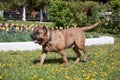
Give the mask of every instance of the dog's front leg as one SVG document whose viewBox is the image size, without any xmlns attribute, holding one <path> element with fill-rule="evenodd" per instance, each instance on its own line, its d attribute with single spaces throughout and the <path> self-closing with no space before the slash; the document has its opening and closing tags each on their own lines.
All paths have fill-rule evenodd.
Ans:
<svg viewBox="0 0 120 80">
<path fill-rule="evenodd" d="M 45 52 L 43 52 L 41 57 L 40 64 L 38 65 L 42 66 L 45 60 L 47 53 Z"/>
<path fill-rule="evenodd" d="M 70 65 L 68 64 L 68 60 L 64 50 L 62 50 L 60 51 L 59 52 L 62 57 L 64 61 L 66 66 Z"/>
</svg>

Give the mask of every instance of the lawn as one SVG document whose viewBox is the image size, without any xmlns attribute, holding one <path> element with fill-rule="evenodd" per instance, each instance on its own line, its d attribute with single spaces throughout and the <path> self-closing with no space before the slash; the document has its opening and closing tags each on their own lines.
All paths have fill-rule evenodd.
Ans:
<svg viewBox="0 0 120 80">
<path fill-rule="evenodd" d="M 77 64 L 74 63 L 76 56 L 72 49 L 65 50 L 69 60 L 69 65 L 67 68 L 63 63 L 63 61 L 61 57 L 58 53 L 49 53 L 47 56 L 47 58 L 43 66 L 42 67 L 38 66 L 37 65 L 41 56 L 41 52 L 40 50 L 30 51 L 11 51 L 5 52 L 1 51 L 0 54 L 0 80 L 120 80 L 120 38 L 115 36 L 115 44 L 104 45 L 94 46 L 87 46 L 88 52 L 88 60 L 86 63 L 82 62 L 80 62 Z M 83 60 L 83 53 L 81 57 Z"/>
</svg>

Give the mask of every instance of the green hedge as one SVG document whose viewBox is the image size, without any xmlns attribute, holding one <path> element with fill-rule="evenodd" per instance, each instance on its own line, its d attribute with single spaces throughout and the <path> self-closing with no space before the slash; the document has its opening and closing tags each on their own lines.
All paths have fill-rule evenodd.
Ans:
<svg viewBox="0 0 120 80">
<path fill-rule="evenodd" d="M 78 26 L 83 26 L 90 25 L 101 19 L 99 19 L 100 17 L 100 12 L 103 12 L 100 10 L 104 10 L 102 9 L 102 5 L 97 2 L 89 1 L 84 2 L 78 1 L 74 2 L 76 1 L 70 2 L 72 1 L 68 2 L 60 0 L 54 0 L 56 1 L 51 1 L 50 6 L 48 8 L 48 15 L 50 16 L 50 20 L 52 20 L 58 27 L 61 26 L 64 28 L 66 28 L 68 25 L 69 27 L 77 25 Z"/>
<path fill-rule="evenodd" d="M 119 20 L 116 20 L 120 18 L 120 4 L 119 0 L 112 0 L 109 2 L 105 4 L 100 3 L 92 1 L 83 1 L 85 2 L 79 1 L 71 1 L 55 0 L 51 0 L 50 3 L 51 4 L 47 7 L 48 11 L 47 10 L 49 17 L 49 19 L 55 23 L 55 27 L 57 26 L 59 28 L 61 27 L 66 28 L 76 26 L 84 26 L 88 25 L 87 26 L 92 24 L 98 21 L 100 21 L 103 23 L 99 25 L 100 26 L 95 29 L 91 31 L 94 31 L 104 33 L 112 33 L 119 34 L 120 32 L 120 24 Z M 105 19 L 101 19 L 102 15 L 100 14 L 104 14 L 108 9 L 112 9 L 113 10 L 112 13 L 111 18 L 112 16 L 112 21 L 109 21 L 104 18 Z"/>
</svg>

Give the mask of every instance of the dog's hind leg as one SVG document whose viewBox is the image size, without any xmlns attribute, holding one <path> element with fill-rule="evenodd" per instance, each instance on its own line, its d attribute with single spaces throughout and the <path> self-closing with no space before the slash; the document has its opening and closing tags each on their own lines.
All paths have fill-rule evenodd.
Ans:
<svg viewBox="0 0 120 80">
<path fill-rule="evenodd" d="M 77 58 L 75 62 L 76 63 L 78 63 L 80 61 L 80 57 L 81 55 L 79 51 L 79 49 L 76 45 L 74 48 L 73 46 L 73 49 L 77 56 Z"/>
<path fill-rule="evenodd" d="M 84 53 L 84 62 L 88 61 L 87 60 L 87 51 L 85 47 L 86 46 L 78 46 L 80 50 L 82 50 Z"/>
<path fill-rule="evenodd" d="M 84 52 L 84 62 L 88 61 L 87 60 L 87 51 L 85 47 L 85 43 L 81 41 L 80 42 L 75 44 L 78 48 Z"/>
</svg>

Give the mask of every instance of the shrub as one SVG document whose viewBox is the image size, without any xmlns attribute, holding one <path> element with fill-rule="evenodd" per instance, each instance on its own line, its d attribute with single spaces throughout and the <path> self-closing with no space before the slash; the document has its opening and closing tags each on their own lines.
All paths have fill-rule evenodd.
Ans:
<svg viewBox="0 0 120 80">
<path fill-rule="evenodd" d="M 70 10 L 67 6 L 67 3 L 60 0 L 55 0 L 57 1 L 51 1 L 50 5 L 48 9 L 48 15 L 50 16 L 50 20 L 51 20 L 56 23 L 54 24 L 57 26 L 70 26 L 70 25 L 72 21 L 72 17 L 70 21 L 70 17 L 74 16 L 71 14 L 70 15 Z"/>
<path fill-rule="evenodd" d="M 0 16 L 0 21 L 5 21 L 6 19 L 4 17 Z"/>
<path fill-rule="evenodd" d="M 78 1 L 69 2 L 68 0 L 68 2 L 60 0 L 54 0 L 56 1 L 52 1 L 50 2 L 50 6 L 48 8 L 48 14 L 50 18 L 50 21 L 51 19 L 54 23 L 55 21 L 56 26 L 61 26 L 65 28 L 67 27 L 65 26 L 70 26 L 68 27 L 76 25 L 81 26 L 90 25 L 94 23 L 99 20 L 100 16 L 99 12 L 102 10 L 101 4 L 97 3 L 98 2 L 88 1 L 84 2 Z"/>
<path fill-rule="evenodd" d="M 119 21 L 120 17 L 120 1 L 118 0 L 112 0 L 111 2 L 110 0 L 109 6 L 110 4 L 110 9 L 111 7 L 113 11 L 112 15 L 113 21 L 113 26 L 112 24 L 113 27 L 111 31 L 111 32 L 116 34 L 120 34 L 120 19 Z"/>
<path fill-rule="evenodd" d="M 111 0 L 110 2 L 105 4 L 105 6 L 104 6 L 106 11 L 102 12 L 104 13 L 108 11 L 110 8 L 112 11 L 112 15 L 108 15 L 110 19 L 108 19 L 108 20 L 104 18 L 103 20 L 102 18 L 102 22 L 101 26 L 96 29 L 97 32 L 108 33 L 116 34 L 120 34 L 120 19 L 119 21 L 120 15 L 120 4 L 119 0 Z"/>
</svg>

